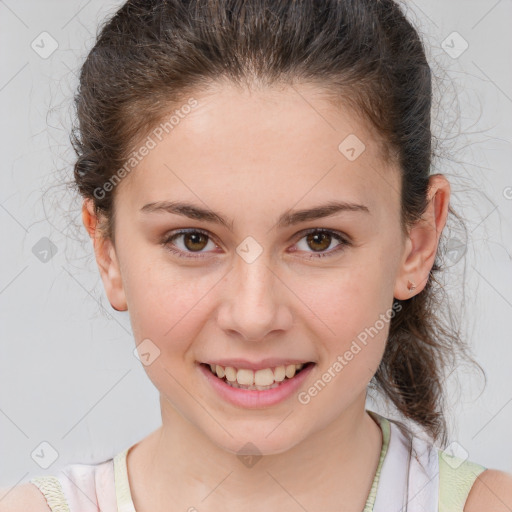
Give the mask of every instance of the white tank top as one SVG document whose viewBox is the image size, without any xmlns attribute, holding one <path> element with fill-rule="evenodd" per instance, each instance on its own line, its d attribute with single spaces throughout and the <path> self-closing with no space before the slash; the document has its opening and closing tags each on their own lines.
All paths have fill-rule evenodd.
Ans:
<svg viewBox="0 0 512 512">
<path fill-rule="evenodd" d="M 372 411 L 367 411 L 382 428 L 383 442 L 378 468 L 363 512 L 463 512 L 465 502 L 471 488 L 478 475 L 485 470 L 484 466 L 443 453 L 427 440 L 402 431 L 398 422 L 386 418 Z M 48 475 L 36 477 L 30 480 L 43 494 L 52 512 L 136 512 L 131 494 L 126 462 L 128 447 L 109 460 L 96 464 L 73 464 L 65 466 L 56 476 Z"/>
</svg>

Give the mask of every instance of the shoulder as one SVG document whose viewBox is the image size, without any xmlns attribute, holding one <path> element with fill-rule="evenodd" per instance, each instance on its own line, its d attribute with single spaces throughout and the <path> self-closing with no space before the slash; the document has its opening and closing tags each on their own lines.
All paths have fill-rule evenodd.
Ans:
<svg viewBox="0 0 512 512">
<path fill-rule="evenodd" d="M 497 470 L 487 469 L 480 474 L 476 479 L 471 489 L 464 507 L 464 512 L 480 512 L 483 510 L 491 510 L 494 512 L 510 512 L 512 509 L 512 474 Z"/>
<path fill-rule="evenodd" d="M 36 512 L 51 512 L 51 511 L 43 495 L 37 487 L 31 483 L 23 483 L 11 489 L 5 488 L 0 488 L 0 512 L 23 512 L 27 511 Z"/>
</svg>

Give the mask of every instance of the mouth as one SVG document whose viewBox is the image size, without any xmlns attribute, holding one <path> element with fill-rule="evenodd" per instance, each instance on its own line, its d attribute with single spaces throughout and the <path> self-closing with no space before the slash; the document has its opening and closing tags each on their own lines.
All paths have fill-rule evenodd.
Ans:
<svg viewBox="0 0 512 512">
<path fill-rule="evenodd" d="M 242 368 L 226 367 L 216 364 L 199 363 L 200 365 L 207 369 L 212 375 L 229 386 L 234 388 L 251 391 L 251 390 L 264 391 L 276 388 L 293 379 L 302 372 L 316 363 L 308 362 L 306 363 L 283 365 L 271 368 L 267 368 L 254 371 L 250 369 Z"/>
</svg>

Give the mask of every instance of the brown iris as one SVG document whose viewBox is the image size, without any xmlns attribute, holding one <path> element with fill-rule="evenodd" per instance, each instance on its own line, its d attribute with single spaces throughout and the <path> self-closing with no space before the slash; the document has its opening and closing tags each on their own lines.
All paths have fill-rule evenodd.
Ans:
<svg viewBox="0 0 512 512">
<path fill-rule="evenodd" d="M 198 232 L 194 232 L 192 233 L 182 233 L 183 237 L 183 241 L 186 248 L 191 251 L 199 251 L 203 249 L 207 244 L 208 240 L 208 236 L 202 233 Z M 190 239 L 191 243 L 187 243 Z"/>
<path fill-rule="evenodd" d="M 311 233 L 307 235 L 307 243 L 310 244 L 311 242 L 315 243 L 319 243 L 323 246 L 322 247 L 318 247 L 319 251 L 322 251 L 326 249 L 330 246 L 331 240 L 332 237 L 329 234 L 320 232 L 321 233 Z"/>
</svg>

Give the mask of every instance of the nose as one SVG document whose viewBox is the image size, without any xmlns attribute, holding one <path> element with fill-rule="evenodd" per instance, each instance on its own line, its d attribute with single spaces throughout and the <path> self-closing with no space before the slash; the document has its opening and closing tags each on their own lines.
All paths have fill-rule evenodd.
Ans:
<svg viewBox="0 0 512 512">
<path fill-rule="evenodd" d="M 253 342 L 267 340 L 272 333 L 281 331 L 281 334 L 289 329 L 293 323 L 292 313 L 288 302 L 293 295 L 275 271 L 269 265 L 268 259 L 262 254 L 255 261 L 248 263 L 242 258 L 237 258 L 232 269 L 224 279 L 222 296 L 225 298 L 219 307 L 217 319 L 220 328 L 230 335 L 237 335 L 244 340 Z"/>
</svg>

